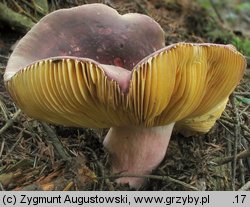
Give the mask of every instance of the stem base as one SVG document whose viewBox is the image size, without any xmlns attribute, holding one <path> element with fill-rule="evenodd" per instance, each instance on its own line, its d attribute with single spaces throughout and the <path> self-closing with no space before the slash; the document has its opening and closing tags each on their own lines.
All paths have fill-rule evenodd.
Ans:
<svg viewBox="0 0 250 207">
<path fill-rule="evenodd" d="M 112 167 L 113 173 L 126 174 L 134 174 L 143 175 L 150 174 L 152 170 L 156 168 L 164 158 L 169 142 L 174 124 L 173 122 L 172 124 L 164 126 L 148 128 L 140 127 L 112 127 L 109 131 L 104 140 L 104 145 L 109 152 L 111 156 L 112 160 Z M 144 180 L 143 178 L 122 177 L 117 179 L 116 182 L 121 183 L 128 183 L 132 187 L 138 188 L 143 184 Z"/>
</svg>

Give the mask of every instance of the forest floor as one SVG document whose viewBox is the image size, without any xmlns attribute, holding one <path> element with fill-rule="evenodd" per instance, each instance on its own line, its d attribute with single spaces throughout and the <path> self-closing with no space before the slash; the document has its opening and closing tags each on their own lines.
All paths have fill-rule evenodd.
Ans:
<svg viewBox="0 0 250 207">
<path fill-rule="evenodd" d="M 100 130 L 73 128 L 46 124 L 28 117 L 17 108 L 6 91 L 3 80 L 3 76 L 6 64 L 15 44 L 36 21 L 49 11 L 61 8 L 76 6 L 85 3 L 102 2 L 100 1 L 61 1 L 51 0 L 46 8 L 42 9 L 33 5 L 26 5 L 24 1 L 8 1 L 8 6 L 12 11 L 29 18 L 29 24 L 25 26 L 12 22 L 0 15 L 0 190 L 129 190 L 128 185 L 117 185 L 110 171 L 108 154 L 103 147 L 102 142 L 107 130 Z M 197 135 L 187 138 L 179 134 L 173 134 L 165 157 L 160 166 L 152 172 L 152 176 L 147 177 L 148 182 L 139 189 L 142 190 L 237 190 L 243 187 L 247 188 L 250 180 L 250 87 L 250 80 L 249 65 L 245 76 L 230 98 L 225 111 L 210 132 L 204 135 Z M 130 1 L 108 0 L 103 2 L 116 9 L 121 13 L 134 12 L 146 14 L 154 18 L 162 27 L 165 31 L 166 45 L 178 42 L 208 42 L 228 44 L 233 44 L 244 54 L 247 36 L 242 31 L 231 29 L 217 18 L 211 15 L 195 1 L 175 0 L 142 0 Z M 250 51 L 246 56 L 249 64 Z M 7 2 L 0 0 L 0 6 Z"/>
</svg>

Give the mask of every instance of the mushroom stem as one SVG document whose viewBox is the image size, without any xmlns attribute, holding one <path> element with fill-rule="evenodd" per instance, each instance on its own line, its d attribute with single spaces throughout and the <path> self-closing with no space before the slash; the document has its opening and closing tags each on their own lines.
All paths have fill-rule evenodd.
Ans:
<svg viewBox="0 0 250 207">
<path fill-rule="evenodd" d="M 152 170 L 156 168 L 164 158 L 168 145 L 171 135 L 174 123 L 163 126 L 147 128 L 143 127 L 112 127 L 109 131 L 104 140 L 104 145 L 109 152 L 111 156 L 112 162 L 112 167 L 113 173 L 117 173 L 134 174 L 143 175 L 150 174 Z M 143 178 L 122 177 L 117 179 L 116 182 L 121 183 L 128 183 L 132 187 L 139 188 L 143 184 L 144 180 Z"/>
</svg>

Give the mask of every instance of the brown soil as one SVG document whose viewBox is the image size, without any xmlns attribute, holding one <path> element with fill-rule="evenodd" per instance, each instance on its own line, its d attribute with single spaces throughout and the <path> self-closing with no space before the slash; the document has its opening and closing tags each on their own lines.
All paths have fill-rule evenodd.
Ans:
<svg viewBox="0 0 250 207">
<path fill-rule="evenodd" d="M 0 160 L 0 189 L 11 190 L 130 190 L 126 185 L 120 186 L 114 183 L 112 178 L 102 179 L 110 175 L 108 160 L 108 156 L 102 145 L 102 140 L 107 130 L 80 129 L 51 125 L 53 132 L 47 130 L 41 122 L 28 117 L 22 113 L 13 119 L 18 110 L 6 91 L 2 76 L 13 44 L 25 34 L 9 27 L 8 24 L 0 24 L 0 107 Z M 211 131 L 205 135 L 198 135 L 186 138 L 178 134 L 173 134 L 166 157 L 161 164 L 152 174 L 157 175 L 155 179 L 150 179 L 140 190 L 191 190 L 190 185 L 200 190 L 234 190 L 238 189 L 250 180 L 250 159 L 249 154 L 250 132 L 249 105 L 241 102 L 239 98 L 249 97 L 249 80 L 245 77 L 236 91 L 231 97 L 226 110 Z M 158 21 L 166 32 L 166 45 L 178 42 L 212 42 L 226 43 L 223 39 L 209 36 L 208 26 L 221 30 L 221 33 L 228 33 L 215 23 L 217 22 L 210 18 L 205 11 L 196 4 L 185 0 L 140 0 L 132 1 L 128 0 L 124 1 L 104 1 L 109 5 L 117 9 L 120 13 L 135 12 L 143 13 L 151 16 Z M 59 152 L 54 148 L 51 137 L 57 136 L 72 159 L 63 161 Z M 76 6 L 76 2 L 84 3 L 86 1 L 67 1 L 63 4 L 56 4 L 51 1 L 50 10 L 66 7 Z M 236 160 L 236 154 L 248 149 L 244 157 Z M 227 161 L 223 158 L 232 156 Z M 6 123 L 10 124 L 5 131 Z M 99 1 L 89 0 L 88 3 Z M 170 181 L 169 177 L 176 179 Z"/>
</svg>

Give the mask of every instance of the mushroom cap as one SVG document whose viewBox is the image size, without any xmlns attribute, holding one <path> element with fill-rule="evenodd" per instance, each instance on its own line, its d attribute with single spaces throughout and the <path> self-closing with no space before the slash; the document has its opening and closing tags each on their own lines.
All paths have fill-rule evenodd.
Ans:
<svg viewBox="0 0 250 207">
<path fill-rule="evenodd" d="M 69 126 L 103 128 L 114 126 L 144 126 L 148 127 L 157 126 L 194 119 L 208 113 L 225 100 L 234 89 L 242 77 L 246 66 L 245 58 L 231 45 L 179 43 L 164 47 L 164 33 L 160 26 L 148 16 L 137 14 L 120 15 L 113 9 L 102 4 L 91 4 L 69 9 L 58 10 L 46 16 L 25 35 L 20 41 L 9 59 L 4 76 L 6 86 L 14 100 L 22 110 L 30 116 L 45 121 Z"/>
<path fill-rule="evenodd" d="M 164 32 L 158 23 L 151 18 L 145 15 L 134 13 L 120 15 L 115 9 L 103 4 L 88 4 L 67 9 L 60 9 L 49 14 L 44 17 L 21 39 L 10 57 L 8 64 L 6 73 L 4 78 L 7 80 L 18 71 L 34 62 L 53 57 L 64 56 L 89 58 L 97 61 L 102 64 L 114 65 L 123 67 L 130 70 L 143 58 L 165 46 Z"/>
</svg>

